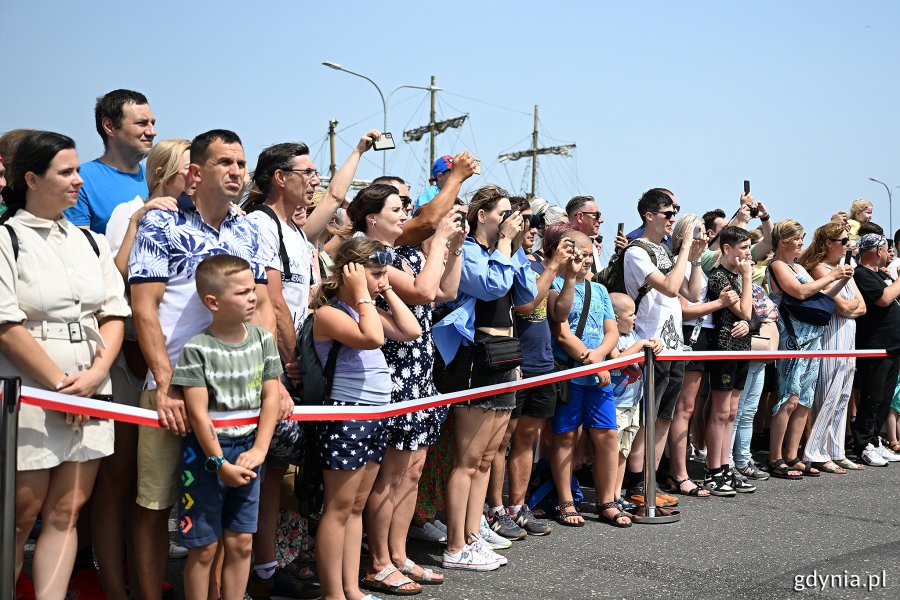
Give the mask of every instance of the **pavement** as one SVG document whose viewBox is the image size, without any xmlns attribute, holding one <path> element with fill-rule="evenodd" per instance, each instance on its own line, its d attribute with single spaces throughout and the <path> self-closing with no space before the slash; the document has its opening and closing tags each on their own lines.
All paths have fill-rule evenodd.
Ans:
<svg viewBox="0 0 900 600">
<path fill-rule="evenodd" d="M 758 483 L 758 491 L 729 498 L 679 498 L 682 519 L 674 524 L 636 525 L 622 530 L 602 523 L 582 506 L 587 521 L 583 528 L 569 528 L 554 523 L 551 535 L 516 541 L 505 553 L 510 564 L 493 572 L 445 571 L 447 580 L 442 586 L 425 586 L 418 600 L 552 600 L 600 598 L 630 598 L 779 600 L 803 598 L 900 599 L 900 516 L 897 499 L 900 488 L 900 462 L 886 467 L 793 481 L 773 479 Z M 443 546 L 410 540 L 409 556 L 421 565 L 439 569 Z M 180 588 L 184 560 L 169 560 L 167 579 Z M 182 598 L 181 589 L 176 590 L 176 599 Z"/>
</svg>

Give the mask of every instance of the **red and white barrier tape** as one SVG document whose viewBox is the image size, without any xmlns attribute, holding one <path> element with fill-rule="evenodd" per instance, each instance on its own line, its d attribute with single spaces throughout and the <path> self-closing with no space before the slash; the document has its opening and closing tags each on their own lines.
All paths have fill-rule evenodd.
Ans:
<svg viewBox="0 0 900 600">
<path fill-rule="evenodd" d="M 409 413 L 440 406 L 459 403 L 506 392 L 513 392 L 544 384 L 567 380 L 629 365 L 643 362 L 643 353 L 551 373 L 525 379 L 414 400 L 375 406 L 296 406 L 291 420 L 319 421 L 340 420 L 373 420 Z M 96 418 L 110 419 L 139 425 L 160 427 L 156 411 L 109 402 L 71 396 L 27 386 L 22 388 L 21 399 L 23 403 L 51 410 L 89 415 Z M 821 351 L 816 352 L 768 351 L 734 352 L 711 351 L 707 352 L 663 352 L 655 358 L 660 361 L 697 360 L 765 360 L 789 358 L 872 358 L 889 356 L 885 350 Z M 258 420 L 259 411 L 238 411 L 226 413 L 210 412 L 214 426 L 219 427 L 253 424 Z"/>
</svg>

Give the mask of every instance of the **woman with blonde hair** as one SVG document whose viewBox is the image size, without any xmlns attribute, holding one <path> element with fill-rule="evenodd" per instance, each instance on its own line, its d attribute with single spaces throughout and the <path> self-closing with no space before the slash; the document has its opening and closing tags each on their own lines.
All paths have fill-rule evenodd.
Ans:
<svg viewBox="0 0 900 600">
<path fill-rule="evenodd" d="M 136 493 L 136 478 L 137 426 L 116 420 L 115 425 L 115 453 L 102 461 L 97 483 L 97 491 L 92 501 L 93 523 L 103 525 L 93 527 L 94 547 L 100 575 L 105 590 L 110 599 L 128 598 L 123 568 L 126 556 L 132 561 L 131 511 Z M 176 210 L 178 197 L 189 189 L 187 182 L 190 141 L 181 139 L 159 141 L 148 154 L 146 169 L 149 194 L 147 199 L 137 197 L 114 208 L 107 223 L 106 234 L 116 267 L 124 279 L 127 275 L 128 262 L 140 220 L 151 210 Z M 126 319 L 123 348 L 110 372 L 115 403 L 138 407 L 147 367 L 137 341 L 132 319 Z M 170 545 L 170 551 L 177 555 L 186 549 Z M 137 573 L 136 565 L 132 564 L 129 573 Z"/>
<path fill-rule="evenodd" d="M 846 473 L 846 469 L 859 470 L 862 466 L 846 458 L 844 449 L 847 409 L 852 389 L 855 370 L 855 358 L 822 358 L 820 366 L 813 407 L 814 421 L 809 437 L 805 445 L 804 460 L 822 471 L 839 474 Z M 855 350 L 856 319 L 866 313 L 865 302 L 852 278 L 834 298 L 836 310 L 824 331 L 822 339 L 822 350 Z M 846 252 L 849 248 L 849 237 L 842 224 L 829 223 L 818 228 L 815 232 L 812 243 L 800 258 L 800 263 L 816 280 L 825 277 L 842 264 Z"/>
<path fill-rule="evenodd" d="M 778 375 L 778 397 L 771 413 L 768 471 L 776 478 L 799 479 L 804 475 L 811 477 L 819 477 L 819 471 L 808 464 L 804 464 L 798 455 L 799 444 L 814 397 L 820 362 L 819 358 L 790 358 L 777 361 Z M 767 273 L 769 287 L 773 301 L 780 305 L 784 294 L 799 300 L 807 300 L 820 291 L 833 298 L 841 291 L 853 274 L 853 269 L 848 265 L 837 266 L 818 280 L 814 280 L 803 266 L 795 261 L 801 253 L 805 236 L 802 226 L 796 221 L 788 219 L 775 224 L 773 234 L 774 258 L 770 264 Z M 814 352 L 821 348 L 824 326 L 807 323 L 792 316 L 782 307 L 778 322 L 780 338 L 779 350 Z"/>
</svg>

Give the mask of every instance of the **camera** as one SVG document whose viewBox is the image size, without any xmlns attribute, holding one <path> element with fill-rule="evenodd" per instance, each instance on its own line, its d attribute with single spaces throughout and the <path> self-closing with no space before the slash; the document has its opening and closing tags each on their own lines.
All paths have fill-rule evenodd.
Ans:
<svg viewBox="0 0 900 600">
<path fill-rule="evenodd" d="M 543 212 L 542 214 L 537 214 L 525 215 L 525 219 L 527 220 L 527 229 L 534 228 L 538 230 L 543 230 L 545 226 L 545 221 Z"/>
<path fill-rule="evenodd" d="M 749 210 L 749 213 L 751 218 L 755 218 L 757 217 L 759 213 L 759 209 L 755 206 L 751 206 Z"/>
</svg>

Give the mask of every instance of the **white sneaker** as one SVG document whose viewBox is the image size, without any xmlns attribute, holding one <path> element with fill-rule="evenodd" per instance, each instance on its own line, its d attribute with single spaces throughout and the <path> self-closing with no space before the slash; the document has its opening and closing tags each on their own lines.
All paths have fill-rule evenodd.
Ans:
<svg viewBox="0 0 900 600">
<path fill-rule="evenodd" d="M 174 542 L 170 541 L 168 554 L 169 558 L 176 559 L 182 559 L 186 557 L 189 553 L 188 549 Z"/>
<path fill-rule="evenodd" d="M 507 549 L 512 546 L 512 541 L 496 533 L 490 528 L 484 515 L 482 515 L 479 528 L 479 535 L 491 550 Z"/>
<path fill-rule="evenodd" d="M 451 553 L 445 550 L 443 553 L 442 568 L 447 569 L 457 569 L 479 571 L 490 571 L 495 570 L 501 566 L 499 560 L 490 558 L 479 552 L 471 545 L 465 545 L 459 553 Z"/>
<path fill-rule="evenodd" d="M 887 466 L 888 462 L 884 459 L 878 449 L 877 449 L 870 443 L 865 448 L 862 453 L 861 458 L 864 463 L 870 466 L 875 466 L 880 467 Z"/>
<path fill-rule="evenodd" d="M 878 445 L 877 449 L 880 454 L 882 458 L 888 462 L 900 462 L 900 455 L 890 450 L 887 446 L 883 445 Z"/>
<path fill-rule="evenodd" d="M 495 552 L 491 549 L 489 544 L 480 536 L 470 534 L 474 538 L 471 544 L 475 551 L 480 553 L 488 559 L 498 561 L 501 566 L 508 564 L 508 560 L 506 557 Z"/>
</svg>

